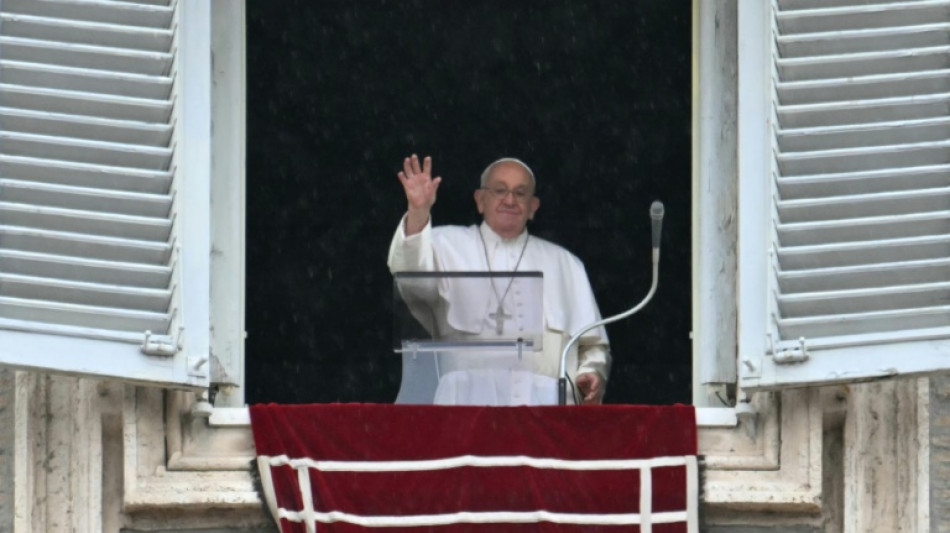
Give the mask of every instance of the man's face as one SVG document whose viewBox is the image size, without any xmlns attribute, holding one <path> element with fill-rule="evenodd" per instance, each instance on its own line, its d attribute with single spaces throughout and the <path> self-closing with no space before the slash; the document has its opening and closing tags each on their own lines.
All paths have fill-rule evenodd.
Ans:
<svg viewBox="0 0 950 533">
<path fill-rule="evenodd" d="M 534 189 L 530 175 L 525 168 L 515 162 L 502 162 L 493 167 L 484 187 L 475 191 L 475 200 L 479 213 L 483 215 L 485 221 L 494 232 L 506 239 L 515 238 L 523 232 L 528 221 L 532 219 L 540 204 L 540 200 L 534 196 Z"/>
</svg>

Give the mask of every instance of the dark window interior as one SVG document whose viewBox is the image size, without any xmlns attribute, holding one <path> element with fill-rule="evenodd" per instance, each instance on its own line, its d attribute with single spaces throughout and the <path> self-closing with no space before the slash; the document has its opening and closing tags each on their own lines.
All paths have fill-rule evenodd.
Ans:
<svg viewBox="0 0 950 533">
<path fill-rule="evenodd" d="M 483 167 L 500 156 L 520 157 L 534 168 L 542 205 L 529 231 L 565 246 L 584 261 L 604 316 L 624 311 L 642 299 L 650 284 L 649 204 L 656 198 L 666 203 L 660 285 L 654 301 L 640 313 L 608 328 L 615 360 L 606 401 L 610 403 L 669 403 L 690 401 L 690 162 L 691 4 L 688 0 L 503 2 L 499 1 L 247 0 L 248 103 L 246 377 L 247 402 L 392 402 L 398 389 L 401 363 L 391 350 L 391 277 L 385 265 L 388 244 L 406 203 L 396 176 L 403 157 L 413 152 L 434 156 L 436 174 L 444 178 L 433 216 L 437 224 L 470 224 L 479 221 L 471 196 Z"/>
</svg>

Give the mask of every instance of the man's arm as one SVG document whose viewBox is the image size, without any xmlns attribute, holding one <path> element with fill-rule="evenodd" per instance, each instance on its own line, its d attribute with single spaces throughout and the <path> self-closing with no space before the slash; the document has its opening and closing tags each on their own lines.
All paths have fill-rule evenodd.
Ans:
<svg viewBox="0 0 950 533">
<path fill-rule="evenodd" d="M 575 378 L 575 385 L 581 396 L 578 403 L 589 404 L 601 404 L 605 393 L 611 365 L 611 357 L 606 330 L 603 325 L 584 333 L 577 345 L 577 358 Z M 579 313 L 569 328 L 576 329 L 602 318 L 585 268 L 579 258 L 569 253 L 565 256 L 571 260 L 565 262 L 565 268 L 569 273 L 570 285 L 560 289 L 572 299 L 560 303 Z"/>
<path fill-rule="evenodd" d="M 411 157 L 404 158 L 404 170 L 398 173 L 398 177 L 406 193 L 408 209 L 396 231 L 390 246 L 387 263 L 391 272 L 406 271 L 434 271 L 434 260 L 432 252 L 430 214 L 432 206 L 435 202 L 435 195 L 441 178 L 431 178 L 431 158 L 426 156 L 421 167 L 418 158 L 414 153 Z"/>
<path fill-rule="evenodd" d="M 387 261 L 387 265 L 391 273 L 409 271 L 435 271 L 435 261 L 432 244 L 432 229 L 430 224 L 425 223 L 421 231 L 409 236 L 405 230 L 408 213 L 399 222 L 390 245 Z"/>
<path fill-rule="evenodd" d="M 578 346 L 578 359 L 579 365 L 577 374 L 575 379 L 577 387 L 582 394 L 581 403 L 586 404 L 601 404 L 606 390 L 607 379 L 611 362 L 608 348 L 604 345 Z"/>
</svg>

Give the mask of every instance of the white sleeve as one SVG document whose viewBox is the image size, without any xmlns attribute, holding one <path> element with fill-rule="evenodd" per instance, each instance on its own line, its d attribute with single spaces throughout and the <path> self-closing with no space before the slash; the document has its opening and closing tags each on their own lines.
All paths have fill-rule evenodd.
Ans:
<svg viewBox="0 0 950 533">
<path fill-rule="evenodd" d="M 611 357 L 608 346 L 601 344 L 593 345 L 578 345 L 578 365 L 577 374 L 592 372 L 598 373 L 603 378 L 605 385 L 609 377 L 611 362 Z"/>
<path fill-rule="evenodd" d="M 435 262 L 432 244 L 432 234 L 431 219 L 426 225 L 421 232 L 407 237 L 405 233 L 405 214 L 396 230 L 390 246 L 387 263 L 391 273 L 403 271 L 435 271 Z"/>
</svg>

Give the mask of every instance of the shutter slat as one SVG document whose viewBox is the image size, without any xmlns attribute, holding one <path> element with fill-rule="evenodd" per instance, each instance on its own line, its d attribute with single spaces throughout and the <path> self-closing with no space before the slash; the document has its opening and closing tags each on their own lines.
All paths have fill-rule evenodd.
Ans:
<svg viewBox="0 0 950 533">
<path fill-rule="evenodd" d="M 60 90 L 72 92 L 105 94 L 150 100 L 167 100 L 171 92 L 172 80 L 167 76 L 152 76 L 129 73 L 97 70 L 56 65 L 48 65 L 3 59 L 0 63 L 0 78 L 9 85 Z"/>
<path fill-rule="evenodd" d="M 170 286 L 172 270 L 170 266 L 101 260 L 82 257 L 27 252 L 3 248 L 0 252 L 0 272 L 91 283 L 110 284 L 159 289 L 166 288 Z"/>
<path fill-rule="evenodd" d="M 874 52 L 807 57 L 779 60 L 776 66 L 784 82 L 821 79 L 878 75 L 884 73 L 903 73 L 940 70 L 950 67 L 950 46 L 927 47 L 929 48 L 893 50 Z"/>
<path fill-rule="evenodd" d="M 166 5 L 149 5 L 134 3 L 123 3 L 107 1 L 75 0 L 4 0 L 2 7 L 6 12 L 64 19 L 164 29 L 170 27 L 174 10 Z"/>
<path fill-rule="evenodd" d="M 950 44 L 950 23 L 931 23 L 901 27 L 891 27 L 811 33 L 779 36 L 776 41 L 781 57 L 788 58 L 870 52 L 889 50 L 896 48 L 926 48 Z"/>
<path fill-rule="evenodd" d="M 925 1 L 921 2 L 897 2 L 882 4 L 836 6 L 787 11 L 781 10 L 776 15 L 776 23 L 781 34 L 785 35 L 820 32 L 843 31 L 861 28 L 883 28 L 899 26 L 915 26 L 945 20 L 950 16 L 950 2 L 938 1 Z"/>
<path fill-rule="evenodd" d="M 937 143 L 950 137 L 950 117 L 939 117 L 911 121 L 889 122 L 870 124 L 828 126 L 824 127 L 790 129 L 781 131 L 778 146 L 781 153 L 806 152 L 820 152 L 826 150 L 849 148 L 867 148 L 892 145 L 904 146 L 922 143 Z"/>
<path fill-rule="evenodd" d="M 828 9 L 828 8 L 872 4 L 885 4 L 892 3 L 896 1 L 909 1 L 907 0 L 811 0 L 776 0 L 777 6 L 785 13 L 790 13 L 799 10 Z M 920 0 L 908 0 L 915 2 Z"/>
<path fill-rule="evenodd" d="M 852 335 L 857 337 L 850 341 L 854 345 L 877 342 L 887 339 L 899 340 L 916 337 L 913 330 L 922 330 L 932 328 L 945 328 L 941 330 L 946 336 L 947 318 L 950 306 L 945 306 L 917 309 L 909 309 L 872 313 L 862 313 L 824 316 L 818 315 L 805 318 L 779 319 L 777 324 L 783 339 L 796 339 L 802 337 L 809 339 L 829 338 L 827 343 L 833 345 L 845 342 L 832 338 Z M 893 332 L 896 325 L 901 325 L 900 333 L 881 334 L 883 332 Z"/>
<path fill-rule="evenodd" d="M 106 166 L 114 166 L 161 170 L 168 168 L 172 157 L 171 148 L 90 141 L 75 138 L 6 132 L 0 132 L 0 142 L 9 155 L 25 157 L 40 157 L 52 155 L 59 160 L 96 164 Z"/>
<path fill-rule="evenodd" d="M 84 187 L 163 194 L 169 190 L 172 174 L 169 170 L 134 169 L 126 167 L 112 167 L 38 158 L 16 157 L 0 153 L 0 175 L 13 178 L 37 182 L 66 184 Z"/>
<path fill-rule="evenodd" d="M 900 215 L 940 211 L 950 206 L 950 187 L 937 189 L 924 189 L 907 191 L 828 197 L 816 197 L 778 202 L 778 208 L 781 219 L 787 223 Z"/>
<path fill-rule="evenodd" d="M 39 300 L 33 300 L 0 296 L 0 316 L 8 319 L 79 327 L 144 333 L 145 331 L 166 332 L 171 319 L 167 313 L 128 310 L 105 307 L 62 303 L 52 303 Z"/>
<path fill-rule="evenodd" d="M 109 284 L 84 282 L 7 273 L 0 273 L 0 296 L 63 303 L 131 310 L 139 310 L 159 312 L 167 312 L 171 297 L 171 290 L 133 287 Z"/>
<path fill-rule="evenodd" d="M 99 70 L 109 70 L 127 73 L 157 76 L 167 75 L 173 58 L 171 54 L 84 45 L 65 45 L 61 43 L 20 38 L 2 37 L 0 41 L 0 59 L 25 62 L 66 66 Z"/>
<path fill-rule="evenodd" d="M 172 44 L 173 32 L 164 28 L 147 28 L 125 25 L 97 23 L 29 15 L 4 13 L 0 15 L 0 22 L 4 27 L 4 35 L 12 37 L 83 44 L 104 47 L 157 52 L 167 52 Z"/>
<path fill-rule="evenodd" d="M 156 147 L 167 147 L 173 132 L 168 124 L 147 124 L 139 122 L 125 121 L 52 113 L 42 113 L 34 111 L 0 107 L 0 121 L 8 131 L 46 136 L 61 136 L 71 138 L 131 145 L 140 145 Z"/>
<path fill-rule="evenodd" d="M 161 123 L 168 124 L 173 106 L 170 101 L 126 98 L 111 95 L 58 90 L 39 87 L 37 88 L 0 84 L 0 92 L 4 93 L 3 106 L 58 113 L 92 116 L 111 119 Z"/>
<path fill-rule="evenodd" d="M 941 165 L 950 163 L 950 140 L 939 142 L 927 142 L 910 144 L 824 150 L 804 152 L 785 152 L 778 154 L 777 161 L 781 173 L 786 176 L 797 176 L 829 172 L 857 172 L 886 167 L 907 167 Z"/>
<path fill-rule="evenodd" d="M 168 218 L 173 199 L 168 195 L 148 194 L 37 183 L 4 179 L 0 178 L 0 195 L 7 201 L 15 203 L 80 210 L 93 211 L 148 217 Z"/>
<path fill-rule="evenodd" d="M 118 2 L 125 2 L 137 4 L 144 4 L 158 6 L 163 6 L 168 7 L 173 0 L 112 0 Z"/>
<path fill-rule="evenodd" d="M 778 298 L 779 309 L 783 317 L 790 318 L 819 315 L 858 314 L 894 310 L 935 307 L 950 304 L 950 282 L 943 281 L 932 283 L 810 292 L 791 294 L 784 294 Z"/>
<path fill-rule="evenodd" d="M 61 324 L 50 324 L 33 321 L 11 319 L 0 316 L 0 330 L 36 333 L 101 340 L 141 345 L 143 340 L 142 332 L 136 330 L 132 331 L 122 331 L 114 329 L 94 328 L 78 326 L 72 326 Z"/>
<path fill-rule="evenodd" d="M 777 248 L 777 259 L 782 268 L 787 271 L 828 267 L 842 267 L 862 265 L 874 265 L 890 263 L 903 260 L 912 261 L 950 257 L 950 235 L 945 234 L 926 236 L 917 236 L 910 238 L 868 240 L 855 242 L 827 243 L 822 242 L 817 244 Z"/>
<path fill-rule="evenodd" d="M 138 240 L 165 241 L 169 240 L 172 223 L 168 218 L 144 217 L 87 211 L 42 207 L 0 201 L 0 224 L 65 232 L 69 231 Z"/>
<path fill-rule="evenodd" d="M 167 242 L 139 240 L 99 235 L 92 235 L 61 231 L 54 231 L 5 225 L 0 224 L 0 241 L 5 249 L 46 254 L 155 265 L 169 265 L 172 254 L 172 244 Z"/>
<path fill-rule="evenodd" d="M 789 106 L 825 103 L 850 103 L 862 100 L 881 100 L 899 97 L 918 97 L 925 94 L 944 94 L 950 92 L 949 69 L 893 74 L 883 74 L 842 78 L 838 77 L 822 79 L 777 83 L 776 90 L 780 106 L 779 113 L 789 113 L 792 108 Z"/>
<path fill-rule="evenodd" d="M 897 286 L 904 284 L 938 283 L 950 279 L 950 258 L 944 257 L 934 259 L 858 265 L 781 271 L 777 274 L 780 291 L 785 294 L 804 293 L 811 291 L 826 291 L 863 288 Z"/>
<path fill-rule="evenodd" d="M 950 105 L 950 93 L 940 93 L 915 96 L 904 96 L 875 99 L 800 105 L 782 106 L 777 110 L 780 126 L 784 131 L 796 128 L 903 121 L 932 118 L 946 115 L 946 111 Z"/>
<path fill-rule="evenodd" d="M 941 235 L 950 232 L 950 211 L 935 212 L 826 221 L 783 224 L 778 225 L 779 243 L 783 246 L 798 246 L 823 243 L 840 243 L 905 238 L 923 235 Z"/>
<path fill-rule="evenodd" d="M 802 198 L 844 195 L 858 191 L 870 193 L 936 188 L 950 186 L 950 165 L 935 165 L 910 168 L 882 168 L 860 173 L 825 173 L 794 177 L 778 177 L 778 189 L 782 198 Z"/>
</svg>

